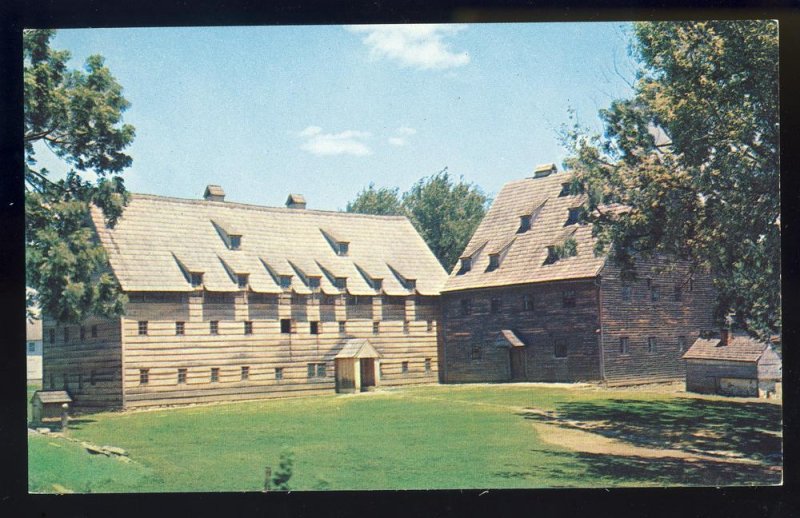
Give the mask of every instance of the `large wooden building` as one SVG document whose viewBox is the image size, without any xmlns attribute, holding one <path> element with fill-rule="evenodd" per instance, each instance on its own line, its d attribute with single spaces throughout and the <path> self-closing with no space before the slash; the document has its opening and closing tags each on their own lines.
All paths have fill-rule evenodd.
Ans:
<svg viewBox="0 0 800 518">
<path fill-rule="evenodd" d="M 396 385 L 437 382 L 438 294 L 448 276 L 406 217 L 364 215 L 306 209 L 302 196 L 290 195 L 285 208 L 271 208 L 227 202 L 220 186 L 209 186 L 202 201 L 135 194 L 115 228 L 107 228 L 99 212 L 92 213 L 96 231 L 109 259 L 109 266 L 129 299 L 123 318 L 91 319 L 74 326 L 44 318 L 44 389 L 67 389 L 77 409 L 119 408 L 243 399 L 334 391 L 363 390 L 372 385 Z"/>
<path fill-rule="evenodd" d="M 591 225 L 580 223 L 582 196 L 569 194 L 570 173 L 559 173 L 553 164 L 537 168 L 533 176 L 504 185 L 442 289 L 442 343 L 440 359 L 440 377 L 443 382 L 562 381 L 601 380 L 611 384 L 681 379 L 686 369 L 681 357 L 702 331 L 712 329 L 713 290 L 708 274 L 690 273 L 688 266 L 659 259 L 638 261 L 636 280 L 624 282 L 619 268 L 602 256 L 595 256 Z"/>
</svg>

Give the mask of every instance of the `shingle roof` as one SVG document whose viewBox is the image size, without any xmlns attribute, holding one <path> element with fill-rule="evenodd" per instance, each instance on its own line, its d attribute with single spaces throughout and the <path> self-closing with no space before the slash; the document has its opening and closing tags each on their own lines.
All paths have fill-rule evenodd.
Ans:
<svg viewBox="0 0 800 518">
<path fill-rule="evenodd" d="M 371 344 L 368 339 L 348 339 L 343 342 L 344 347 L 342 349 L 335 357 L 335 359 L 354 358 L 381 358 L 381 356 L 374 348 Z"/>
<path fill-rule="evenodd" d="M 33 399 L 37 398 L 43 403 L 71 403 L 72 399 L 67 392 L 62 390 L 56 391 L 38 391 L 34 393 Z"/>
<path fill-rule="evenodd" d="M 498 334 L 497 338 L 497 342 L 501 345 L 515 347 L 525 347 L 526 345 L 522 339 L 512 330 L 504 329 Z"/>
<path fill-rule="evenodd" d="M 591 225 L 566 225 L 570 208 L 579 207 L 584 199 L 582 195 L 559 196 L 563 184 L 569 182 L 573 176 L 569 173 L 553 173 L 546 177 L 517 180 L 504 185 L 465 249 L 472 257 L 471 271 L 460 273 L 460 265 L 456 265 L 449 277 L 443 291 L 447 291 L 591 277 L 596 276 L 605 263 L 605 257 L 595 257 L 594 252 L 594 240 L 591 235 Z M 544 265 L 548 253 L 547 246 L 562 244 L 570 235 L 577 241 L 577 255 L 559 260 L 552 264 Z M 489 253 L 499 250 L 511 242 L 498 268 L 488 271 Z M 519 234 L 520 216 L 525 214 L 534 214 L 530 229 Z"/>
<path fill-rule="evenodd" d="M 107 229 L 99 210 L 93 209 L 92 216 L 101 241 L 107 252 L 112 268 L 124 291 L 193 291 L 184 271 L 203 273 L 203 286 L 210 291 L 238 291 L 237 283 L 228 272 L 249 274 L 249 285 L 254 292 L 279 294 L 282 290 L 266 266 L 278 275 L 293 275 L 292 284 L 296 291 L 308 293 L 292 264 L 308 276 L 319 276 L 322 292 L 330 294 L 340 293 L 323 272 L 322 267 L 337 277 L 347 277 L 347 291 L 352 294 L 376 294 L 356 268 L 355 264 L 383 280 L 383 291 L 390 294 L 409 294 L 391 272 L 389 264 L 407 278 L 417 278 L 416 291 L 423 295 L 437 295 L 448 275 L 406 217 L 397 216 L 377 216 L 338 212 L 265 207 L 235 203 L 171 198 L 150 195 L 134 194 L 114 229 Z M 241 249 L 229 249 L 211 221 L 230 223 L 242 234 Z M 325 229 L 350 242 L 348 255 L 338 257 L 320 230 Z"/>
<path fill-rule="evenodd" d="M 733 334 L 729 339 L 728 345 L 724 346 L 720 346 L 720 338 L 698 338 L 682 357 L 685 359 L 727 360 L 732 361 L 757 362 L 769 345 L 745 334 Z"/>
</svg>

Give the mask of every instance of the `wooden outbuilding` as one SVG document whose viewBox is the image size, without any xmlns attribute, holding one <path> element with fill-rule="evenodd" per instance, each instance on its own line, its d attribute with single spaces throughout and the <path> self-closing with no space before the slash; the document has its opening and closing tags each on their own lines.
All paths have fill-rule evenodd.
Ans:
<svg viewBox="0 0 800 518">
<path fill-rule="evenodd" d="M 37 424 L 49 419 L 61 419 L 64 404 L 71 405 L 73 401 L 69 394 L 65 391 L 61 390 L 45 391 L 39 390 L 34 393 L 31 399 L 32 413 L 32 422 Z"/>
<path fill-rule="evenodd" d="M 343 393 L 364 391 L 377 385 L 378 375 L 376 371 L 381 356 L 370 343 L 369 339 L 351 339 L 344 342 L 344 346 L 335 357 L 335 372 L 337 392 Z"/>
<path fill-rule="evenodd" d="M 692 392 L 751 397 L 779 397 L 781 393 L 782 377 L 782 365 L 781 358 L 771 345 L 744 334 L 731 333 L 723 331 L 718 338 L 698 338 L 683 357 L 686 361 L 686 390 Z"/>
</svg>

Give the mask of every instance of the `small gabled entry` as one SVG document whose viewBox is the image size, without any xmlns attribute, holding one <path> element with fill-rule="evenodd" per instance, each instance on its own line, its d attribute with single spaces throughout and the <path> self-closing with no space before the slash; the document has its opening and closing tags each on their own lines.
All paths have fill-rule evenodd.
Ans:
<svg viewBox="0 0 800 518">
<path fill-rule="evenodd" d="M 347 393 L 363 391 L 377 384 L 378 378 L 376 374 L 376 359 L 381 359 L 380 355 L 371 344 L 368 339 L 350 339 L 344 341 L 342 349 L 335 357 L 335 364 L 336 390 L 340 393 Z"/>
<path fill-rule="evenodd" d="M 497 337 L 497 343 L 499 347 L 509 347 L 509 372 L 511 381 L 521 381 L 527 379 L 526 364 L 526 345 L 520 337 L 512 330 L 502 330 Z"/>
</svg>

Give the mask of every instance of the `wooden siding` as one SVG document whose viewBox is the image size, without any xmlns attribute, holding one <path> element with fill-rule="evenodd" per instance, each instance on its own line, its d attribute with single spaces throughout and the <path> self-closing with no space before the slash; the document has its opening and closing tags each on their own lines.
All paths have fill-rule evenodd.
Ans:
<svg viewBox="0 0 800 518">
<path fill-rule="evenodd" d="M 719 380 L 723 378 L 748 379 L 757 380 L 757 370 L 755 362 L 740 362 L 705 360 L 686 360 L 686 390 L 699 393 L 719 393 Z M 753 393 L 747 395 L 758 396 L 757 390 Z"/>
<path fill-rule="evenodd" d="M 69 333 L 69 341 L 64 341 L 64 325 L 45 317 L 43 325 L 44 332 L 43 355 L 43 389 L 67 390 L 73 400 L 72 408 L 77 411 L 86 411 L 119 408 L 123 406 L 123 396 L 121 376 L 122 357 L 121 359 L 120 324 L 119 319 L 102 320 L 98 319 L 90 319 L 79 325 L 68 325 Z M 97 326 L 97 337 L 93 338 L 91 332 L 92 326 Z M 55 343 L 50 342 L 51 330 L 55 330 Z M 80 331 L 82 325 L 85 334 L 82 340 Z M 63 383 L 66 374 L 68 384 Z"/>
<path fill-rule="evenodd" d="M 685 361 L 680 358 L 697 338 L 702 330 L 713 330 L 714 293 L 709 275 L 696 272 L 691 283 L 687 265 L 674 265 L 670 269 L 667 262 L 655 260 L 643 261 L 637 262 L 637 279 L 628 283 L 621 280 L 619 268 L 609 262 L 601 272 L 601 328 L 605 378 L 610 385 L 643 382 L 654 382 L 681 379 L 685 376 Z M 623 300 L 623 286 L 630 286 L 630 300 Z M 621 349 L 621 338 L 628 338 L 628 350 L 625 354 Z M 681 300 L 675 300 L 675 286 L 681 287 Z M 652 301 L 652 288 L 659 291 L 659 300 Z M 648 341 L 651 337 L 655 339 L 654 352 L 649 350 Z M 685 340 L 685 348 L 681 349 L 679 341 L 682 336 Z"/>
<path fill-rule="evenodd" d="M 499 346 L 495 341 L 502 330 L 511 328 L 527 344 L 523 353 L 525 372 L 521 379 L 532 381 L 575 381 L 600 379 L 597 330 L 598 328 L 597 289 L 593 280 L 533 284 L 514 287 L 492 288 L 442 294 L 443 382 L 468 382 L 509 381 L 511 377 L 510 348 Z M 563 291 L 575 291 L 575 307 L 563 307 Z M 567 347 L 566 358 L 555 358 L 556 341 L 564 341 Z M 532 311 L 523 309 L 523 299 L 525 295 L 533 297 L 534 307 Z M 463 299 L 471 299 L 471 312 L 467 315 L 462 314 Z M 492 312 L 492 299 L 500 299 L 500 306 L 496 312 Z"/>
</svg>

